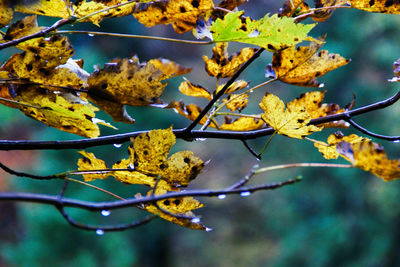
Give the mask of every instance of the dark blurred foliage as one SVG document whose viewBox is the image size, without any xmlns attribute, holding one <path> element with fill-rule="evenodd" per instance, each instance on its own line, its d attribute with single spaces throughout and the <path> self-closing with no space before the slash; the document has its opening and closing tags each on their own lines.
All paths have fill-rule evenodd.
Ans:
<svg viewBox="0 0 400 267">
<path fill-rule="evenodd" d="M 185 229 L 158 219 L 137 229 L 116 233 L 106 233 L 102 236 L 70 227 L 53 207 L 35 204 L 22 204 L 0 203 L 0 266 L 7 266 L 395 266 L 400 264 L 400 208 L 400 185 L 398 181 L 386 183 L 370 174 L 356 169 L 292 169 L 272 172 L 254 178 L 254 182 L 269 183 L 302 174 L 304 179 L 301 183 L 274 191 L 258 192 L 249 197 L 231 196 L 223 200 L 205 198 L 206 207 L 199 211 L 206 225 L 215 229 L 212 233 Z M 352 93 L 357 96 L 356 107 L 381 100 L 394 94 L 398 85 L 386 82 L 392 75 L 392 64 L 400 55 L 400 17 L 395 15 L 374 14 L 355 10 L 335 10 L 334 15 L 326 23 L 320 23 L 312 33 L 314 37 L 327 33 L 325 49 L 352 59 L 351 63 L 320 78 L 325 84 L 328 102 L 334 102 L 343 106 L 352 100 Z M 193 183 L 192 188 L 219 188 L 230 185 L 242 177 L 255 164 L 262 166 L 298 162 L 325 162 L 310 142 L 289 139 L 278 135 L 273 141 L 260 162 L 256 161 L 238 141 L 212 140 L 189 142 L 179 140 L 173 150 L 190 149 L 205 160 L 212 159 L 205 171 Z M 142 61 L 162 56 L 174 60 L 186 67 L 193 67 L 192 73 L 185 76 L 193 82 L 212 87 L 215 81 L 206 75 L 201 55 L 211 55 L 211 46 L 195 46 L 157 41 L 71 35 L 70 37 L 76 51 L 74 58 L 84 58 L 86 71 L 92 72 L 95 64 L 101 65 L 116 57 L 126 57 L 137 54 Z M 40 174 L 50 174 L 75 169 L 78 155 L 74 150 L 31 152 L 3 152 L 0 157 L 13 168 Z M 0 139 L 62 140 L 79 138 L 43 125 L 24 116 L 17 111 L 0 106 Z M 137 122 L 133 125 L 116 124 L 120 132 L 169 127 L 183 127 L 190 122 L 171 111 L 152 108 L 140 107 L 128 109 Z M 115 19 L 105 19 L 100 30 L 87 22 L 70 28 L 185 38 L 192 38 L 190 33 L 177 36 L 169 26 L 143 27 L 131 17 Z M 400 132 L 399 104 L 390 108 L 357 117 L 356 121 L 376 132 L 394 135 Z M 57 194 L 63 184 L 59 181 L 37 181 L 13 177 L 1 173 L 1 190 Z M 112 212 L 110 216 L 104 217 L 97 213 L 74 210 L 68 210 L 76 220 L 91 223 L 119 223 L 137 219 L 144 215 L 132 208 Z M 266 88 L 261 88 L 251 98 L 256 104 L 267 91 L 275 93 L 288 101 L 310 89 L 276 83 Z M 254 0 L 243 5 L 247 15 L 257 18 L 276 12 L 283 1 Z M 266 52 L 241 77 L 255 85 L 265 80 L 263 73 L 266 64 L 270 62 L 271 54 Z M 113 200 L 108 196 L 89 188 L 74 184 L 65 192 L 68 197 L 100 201 Z M 111 180 L 93 183 L 125 197 L 131 197 L 139 191 L 146 192 L 147 188 L 136 186 L 126 186 Z M 88 149 L 99 157 L 111 162 L 127 156 L 125 143 L 121 148 L 110 146 Z M 164 96 L 166 100 L 183 99 L 188 103 L 194 99 L 180 95 L 177 88 L 183 78 L 176 78 L 170 81 Z M 391 157 L 399 157 L 400 144 L 374 140 L 383 144 Z M 250 142 L 258 151 L 262 148 L 268 138 L 262 138 Z M 335 130 L 327 130 L 312 137 L 323 140 Z M 7 49 L 0 54 L 0 60 L 5 61 L 15 49 Z M 50 25 L 55 19 L 40 18 L 40 25 Z M 118 133 L 112 130 L 103 129 L 102 135 Z M 233 51 L 242 46 L 233 44 L 229 47 Z M 255 103 L 249 110 L 259 111 Z M 100 117 L 110 120 L 103 112 Z M 356 132 L 350 128 L 345 134 Z"/>
</svg>

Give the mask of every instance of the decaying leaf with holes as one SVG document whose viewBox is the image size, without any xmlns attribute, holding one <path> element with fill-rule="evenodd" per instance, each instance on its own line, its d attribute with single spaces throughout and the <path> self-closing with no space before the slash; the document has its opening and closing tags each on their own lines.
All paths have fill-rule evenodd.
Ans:
<svg viewBox="0 0 400 267">
<path fill-rule="evenodd" d="M 6 33 L 3 38 L 4 41 L 8 41 L 20 38 L 24 36 L 32 34 L 37 32 L 44 28 L 43 27 L 39 27 L 37 21 L 37 17 L 38 16 L 35 15 L 31 16 L 27 16 L 10 25 L 6 32 Z"/>
<path fill-rule="evenodd" d="M 359 142 L 351 143 L 344 141 L 341 142 L 336 145 L 336 149 L 341 156 L 350 162 L 355 166 L 363 170 L 370 172 L 375 175 L 381 178 L 385 181 L 389 181 L 394 180 L 400 178 L 400 161 L 396 159 L 397 160 L 392 160 L 388 158 L 386 153 L 383 147 L 379 144 L 375 143 L 368 139 L 364 139 Z"/>
<path fill-rule="evenodd" d="M 232 77 L 246 61 L 250 59 L 255 53 L 256 49 L 252 48 L 244 48 L 229 57 L 227 51 L 228 43 L 222 42 L 215 45 L 212 50 L 214 54 L 210 60 L 207 56 L 203 56 L 205 63 L 205 68 L 208 74 L 214 77 L 221 78 Z"/>
<path fill-rule="evenodd" d="M 240 112 L 247 106 L 248 102 L 248 96 L 250 95 L 244 94 L 232 94 L 228 96 L 227 99 L 223 99 L 223 102 L 228 102 L 226 105 L 227 108 L 232 111 L 235 112 L 236 110 Z"/>
<path fill-rule="evenodd" d="M 233 120 L 233 119 L 229 117 L 225 117 L 225 122 L 219 126 L 221 130 L 238 131 L 249 131 L 261 129 L 264 125 L 264 121 L 260 118 L 246 117 L 240 117 L 236 119 Z"/>
<path fill-rule="evenodd" d="M 196 218 L 195 214 L 191 211 L 205 206 L 197 200 L 191 197 L 184 197 L 182 198 L 172 198 L 161 200 L 157 202 L 158 208 L 154 205 L 150 204 L 145 204 L 144 209 L 151 213 L 156 214 L 162 218 L 166 220 L 181 226 L 193 229 L 206 230 L 206 227 L 199 221 L 192 220 L 192 218 Z M 165 194 L 169 192 L 178 192 L 181 190 L 178 188 L 170 187 L 164 180 L 160 180 L 156 188 L 155 192 L 152 190 L 148 192 L 147 197 L 154 193 L 155 196 Z M 135 197 L 139 198 L 141 197 L 139 194 Z"/>
<path fill-rule="evenodd" d="M 167 84 L 165 80 L 190 71 L 190 69 L 183 68 L 178 64 L 168 60 L 157 59 L 146 63 L 140 63 L 138 58 L 135 56 L 129 59 L 115 59 L 110 62 L 105 64 L 103 69 L 100 69 L 91 74 L 88 80 L 88 92 L 91 99 L 100 107 L 117 121 L 132 123 L 135 121 L 127 115 L 123 105 L 138 106 L 146 106 L 161 103 L 160 98 Z"/>
<path fill-rule="evenodd" d="M 279 134 L 289 136 L 287 137 L 302 139 L 307 136 L 317 131 L 321 131 L 323 127 L 322 126 L 306 125 L 310 122 L 311 118 L 305 106 L 296 105 L 291 102 L 288 103 L 286 109 L 284 102 L 280 100 L 277 96 L 267 93 L 263 98 L 260 104 L 261 109 L 265 112 L 261 114 L 261 118 Z"/>
<path fill-rule="evenodd" d="M 371 12 L 375 12 L 389 14 L 400 14 L 400 2 L 395 0 L 349 0 L 350 3 L 352 8 L 360 9 L 366 11 Z"/>
<path fill-rule="evenodd" d="M 232 41 L 256 45 L 264 48 L 270 51 L 275 52 L 294 45 L 303 41 L 317 41 L 307 35 L 314 26 L 314 24 L 307 24 L 295 23 L 292 18 L 284 17 L 278 17 L 277 13 L 270 17 L 268 14 L 263 18 L 259 20 L 253 20 L 248 17 L 242 19 L 243 11 L 238 11 L 240 12 L 229 13 L 222 19 L 218 19 L 211 25 L 210 30 L 214 42 L 228 42 Z"/>
<path fill-rule="evenodd" d="M 316 43 L 311 43 L 311 45 L 306 47 L 290 47 L 280 52 L 274 53 L 272 63 L 266 67 L 265 75 L 270 78 L 276 78 L 283 82 L 300 86 L 313 87 L 320 87 L 321 85 L 316 79 L 335 69 L 347 64 L 350 61 L 337 54 L 330 53 L 326 50 L 322 50 L 317 53 L 321 45 Z"/>
<path fill-rule="evenodd" d="M 89 21 L 98 26 L 101 21 L 105 18 L 118 17 L 126 16 L 130 15 L 135 12 L 137 3 L 127 0 L 120 0 L 116 1 L 81 1 L 76 5 L 74 5 L 74 13 L 79 19 L 90 14 L 97 12 L 96 14 L 90 16 L 80 21 Z M 132 2 L 132 3 L 124 5 L 114 8 L 106 10 L 107 11 L 98 12 L 102 10 L 118 4 L 128 3 L 126 2 Z"/>
<path fill-rule="evenodd" d="M 325 95 L 326 91 L 311 91 L 301 95 L 294 100 L 290 102 L 290 105 L 299 107 L 304 106 L 312 119 L 318 118 L 326 116 L 345 112 L 345 109 L 339 107 L 339 105 L 333 103 L 327 104 L 329 103 L 322 103 Z M 348 128 L 348 124 L 343 121 L 333 121 L 335 122 L 326 123 L 322 124 L 325 128 L 328 127 L 333 127 Z"/>
<path fill-rule="evenodd" d="M 336 149 L 336 145 L 341 142 L 346 142 L 350 144 L 358 143 L 364 140 L 370 140 L 367 138 L 358 136 L 354 134 L 348 135 L 350 136 L 344 136 L 340 131 L 338 132 L 330 135 L 327 140 L 327 143 L 326 143 L 319 141 L 318 143 L 314 143 L 314 145 L 319 151 L 323 156 L 324 158 L 329 159 L 337 159 L 340 155 Z"/>
<path fill-rule="evenodd" d="M 194 84 L 189 81 L 185 79 L 185 81 L 180 84 L 179 89 L 180 92 L 185 95 L 196 97 L 206 98 L 206 99 L 210 100 L 212 99 L 212 95 L 206 89 L 200 85 Z"/>
<path fill-rule="evenodd" d="M 176 33 L 183 33 L 192 30 L 196 25 L 197 19 L 201 16 L 205 16 L 215 8 L 212 0 L 175 0 L 173 1 L 162 1 L 152 2 L 144 4 L 140 4 L 140 8 L 136 10 L 133 16 L 141 23 L 148 27 L 163 24 L 172 24 L 172 25 Z"/>
<path fill-rule="evenodd" d="M 95 173 L 91 174 L 83 174 L 83 177 L 85 182 L 89 182 L 98 179 L 105 179 L 107 178 L 111 175 L 110 172 L 100 172 L 100 170 L 104 170 L 108 169 L 104 161 L 100 159 L 97 159 L 93 153 L 91 153 L 84 151 L 79 151 L 80 154 L 85 157 L 79 159 L 77 164 L 78 166 L 78 170 L 81 171 L 94 171 Z M 98 172 L 95 172 L 97 170 Z"/>
<path fill-rule="evenodd" d="M 34 86 L 28 88 L 26 87 L 22 90 L 18 91 L 15 100 L 21 103 L 19 109 L 28 116 L 44 123 L 47 125 L 58 129 L 67 132 L 90 138 L 98 137 L 100 134 L 98 123 L 110 126 L 101 120 L 95 118 L 95 111 L 99 111 L 96 107 L 87 102 L 83 97 L 78 97 L 69 93 L 54 93 L 45 89 L 41 89 Z"/>
</svg>

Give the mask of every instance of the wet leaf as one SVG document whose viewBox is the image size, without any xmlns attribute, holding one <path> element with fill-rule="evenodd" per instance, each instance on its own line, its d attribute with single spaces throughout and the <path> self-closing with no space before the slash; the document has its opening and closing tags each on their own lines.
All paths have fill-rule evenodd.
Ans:
<svg viewBox="0 0 400 267">
<path fill-rule="evenodd" d="M 225 117 L 225 122 L 219 126 L 221 130 L 240 131 L 250 131 L 259 129 L 263 127 L 265 122 L 261 119 L 254 118 L 248 117 L 240 117 L 234 120 L 230 119 L 229 117 Z"/>
<path fill-rule="evenodd" d="M 393 0 L 350 0 L 351 7 L 358 9 L 359 9 L 370 12 L 375 12 L 389 14 L 400 14 L 400 2 Z"/>
<path fill-rule="evenodd" d="M 267 66 L 265 75 L 271 78 L 276 78 L 283 82 L 300 86 L 315 87 L 319 87 L 320 83 L 316 79 L 322 76 L 328 72 L 347 64 L 350 61 L 337 54 L 330 53 L 326 50 L 322 50 L 317 53 L 321 45 L 312 42 L 311 45 L 306 47 L 291 47 L 279 52 L 274 53 L 272 63 Z"/>
<path fill-rule="evenodd" d="M 16 6 L 15 7 L 15 11 L 25 13 L 41 15 L 55 17 L 63 18 L 67 18 L 70 16 L 71 12 L 68 7 L 65 1 L 61 0 L 39 0 L 29 4 L 20 4 Z"/>
<path fill-rule="evenodd" d="M 200 97 L 205 98 L 209 100 L 213 99 L 212 98 L 211 94 L 205 88 L 200 85 L 196 85 L 185 79 L 185 81 L 180 84 L 179 89 L 180 92 L 185 95 L 196 97 Z"/>
<path fill-rule="evenodd" d="M 88 85 L 89 95 L 94 102 L 105 111 L 112 116 L 115 121 L 131 122 L 135 121 L 127 115 L 123 105 L 138 106 L 148 106 L 146 105 L 161 103 L 160 97 L 168 83 L 162 82 L 167 79 L 183 73 L 187 73 L 191 69 L 186 69 L 171 61 L 158 59 L 141 64 L 136 56 L 129 59 L 115 59 L 110 62 L 105 64 L 103 69 L 98 70 L 91 74 L 88 80 Z"/>
<path fill-rule="evenodd" d="M 146 4 L 142 4 L 140 9 L 137 10 L 133 15 L 138 21 L 148 27 L 163 24 L 172 24 L 172 25 L 176 33 L 183 33 L 191 30 L 196 26 L 196 22 L 199 17 L 214 9 L 214 5 L 212 0 L 175 0 L 173 1 L 163 1 L 151 2 Z"/>
<path fill-rule="evenodd" d="M 222 42 L 223 43 L 218 43 L 214 46 L 212 50 L 214 54 L 210 60 L 207 56 L 202 56 L 206 64 L 205 68 L 208 74 L 211 76 L 220 78 L 231 77 L 237 72 L 242 65 L 254 55 L 256 49 L 252 48 L 244 48 L 229 57 L 227 51 L 228 43 Z"/>
<path fill-rule="evenodd" d="M 261 109 L 263 109 L 265 113 L 261 113 L 261 118 L 279 134 L 285 135 L 289 137 L 302 139 L 307 136 L 317 131 L 321 131 L 323 127 L 319 127 L 312 125 L 307 125 L 311 119 L 311 117 L 307 111 L 306 107 L 303 105 L 301 106 L 289 103 L 288 103 L 286 108 L 285 105 L 277 96 L 267 93 L 262 100 L 260 104 Z"/>
<path fill-rule="evenodd" d="M 1 28 L 11 23 L 13 17 L 13 13 L 12 9 L 7 6 L 4 2 L 5 1 L 0 1 L 0 28 Z"/>
<path fill-rule="evenodd" d="M 318 148 L 319 152 L 323 155 L 324 158 L 329 159 L 336 159 L 338 158 L 340 154 L 338 153 L 336 149 L 336 145 L 341 142 L 346 142 L 352 144 L 360 142 L 363 140 L 369 140 L 369 139 L 352 134 L 348 136 L 344 136 L 341 132 L 339 132 L 330 135 L 327 140 L 327 143 L 322 142 L 314 143 L 314 146 Z"/>
<path fill-rule="evenodd" d="M 105 170 L 108 169 L 104 161 L 96 158 L 94 154 L 84 151 L 79 151 L 79 153 L 85 158 L 80 158 L 78 161 L 78 170 L 81 171 L 101 170 Z M 111 173 L 107 172 L 101 173 L 98 172 L 94 174 L 83 174 L 84 180 L 85 182 L 89 182 L 98 179 L 105 179 L 109 177 Z"/>
<path fill-rule="evenodd" d="M 392 160 L 388 158 L 386 153 L 383 147 L 379 144 L 373 142 L 367 139 L 363 139 L 362 141 L 353 143 L 345 142 L 346 141 L 341 142 L 336 145 L 337 150 L 345 159 L 349 161 L 355 166 L 363 170 L 370 172 L 375 175 L 381 178 L 385 181 L 389 181 L 394 180 L 400 178 L 400 161 L 396 159 L 397 160 Z"/>
<path fill-rule="evenodd" d="M 240 12 L 229 13 L 222 19 L 217 19 L 212 25 L 210 29 L 214 42 L 227 42 L 232 41 L 256 45 L 264 48 L 270 51 L 275 52 L 303 41 L 310 41 L 315 40 L 307 35 L 314 26 L 314 24 L 307 24 L 295 23 L 292 18 L 280 17 L 276 14 L 270 17 L 268 14 L 263 18 L 259 20 L 253 20 L 248 17 L 242 20 L 241 17 L 244 11 L 238 11 Z"/>
</svg>

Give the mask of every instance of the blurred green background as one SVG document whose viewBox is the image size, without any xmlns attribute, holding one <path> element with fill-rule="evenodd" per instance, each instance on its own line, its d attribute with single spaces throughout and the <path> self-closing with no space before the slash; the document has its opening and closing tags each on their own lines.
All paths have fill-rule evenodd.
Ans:
<svg viewBox="0 0 400 267">
<path fill-rule="evenodd" d="M 211 233 L 183 228 L 159 219 L 137 229 L 101 235 L 73 228 L 68 225 L 54 207 L 27 203 L 0 203 L 0 266 L 396 266 L 400 265 L 400 185 L 398 181 L 386 183 L 370 174 L 357 169 L 320 169 L 293 169 L 273 172 L 255 177 L 253 183 L 266 183 L 291 178 L 301 174 L 304 178 L 301 183 L 273 191 L 258 192 L 248 197 L 230 196 L 225 199 L 203 198 L 206 207 L 197 211 L 206 225 L 214 229 Z M 351 59 L 351 63 L 320 78 L 325 84 L 326 102 L 334 102 L 343 106 L 352 100 L 352 93 L 357 96 L 356 107 L 387 98 L 396 92 L 397 85 L 386 81 L 393 76 L 392 63 L 400 57 L 400 17 L 395 15 L 374 14 L 356 10 L 340 9 L 326 22 L 316 26 L 312 33 L 315 38 L 327 32 L 325 49 Z M 190 142 L 179 140 L 171 152 L 189 149 L 205 160 L 212 160 L 189 188 L 221 188 L 232 184 L 246 174 L 255 163 L 261 166 L 299 162 L 326 162 L 310 142 L 276 136 L 261 161 L 255 160 L 239 141 L 213 140 Z M 74 58 L 84 58 L 86 71 L 93 72 L 93 65 L 101 65 L 116 57 L 127 57 L 137 54 L 141 61 L 162 57 L 174 60 L 186 67 L 193 67 L 193 71 L 185 76 L 192 82 L 211 88 L 216 82 L 205 73 L 202 55 L 211 56 L 211 46 L 195 46 L 157 41 L 71 35 L 70 39 L 76 51 Z M 0 153 L 0 161 L 16 169 L 44 175 L 76 169 L 78 154 L 75 150 L 55 151 L 13 151 Z M 0 106 L 0 139 L 57 140 L 80 138 L 51 128 L 26 117 L 17 110 Z M 149 129 L 186 126 L 189 121 L 170 110 L 142 107 L 127 108 L 137 122 L 133 125 L 115 124 L 119 131 L 102 128 L 102 135 Z M 104 20 L 100 29 L 88 23 L 79 24 L 69 28 L 76 30 L 94 30 L 193 39 L 191 33 L 176 35 L 168 25 L 146 28 L 130 17 Z M 391 135 L 400 134 L 400 104 L 357 117 L 356 121 L 376 132 Z M 0 172 L 0 190 L 57 194 L 63 185 L 60 181 L 38 181 L 14 177 Z M 145 215 L 134 209 L 117 210 L 106 218 L 97 213 L 69 209 L 70 215 L 81 222 L 107 224 L 127 222 Z M 259 112 L 257 104 L 266 91 L 271 92 L 288 101 L 309 89 L 277 83 L 254 92 L 251 99 L 254 103 L 247 112 Z M 284 1 L 253 0 L 241 6 L 252 18 L 260 18 L 266 13 L 275 13 Z M 266 52 L 240 76 L 255 85 L 264 81 L 264 69 L 271 59 L 271 53 Z M 81 185 L 71 184 L 66 193 L 68 197 L 96 201 L 114 200 L 108 196 Z M 127 143 L 120 148 L 105 146 L 87 150 L 110 163 L 126 157 Z M 131 197 L 138 192 L 146 192 L 147 188 L 123 185 L 112 180 L 93 183 L 125 197 Z M 183 99 L 187 103 L 205 103 L 180 94 L 177 88 L 183 77 L 171 79 L 163 97 L 166 101 Z M 377 140 L 373 140 L 384 145 L 390 157 L 399 157 L 400 144 Z M 18 50 L 10 48 L 0 52 L 0 62 L 4 62 Z M 260 138 L 249 143 L 259 152 L 268 138 Z M 323 133 L 313 134 L 313 138 L 323 140 L 335 129 L 327 129 Z M 55 19 L 39 18 L 40 26 L 50 25 Z M 242 45 L 232 44 L 229 52 L 234 52 Z M 101 118 L 112 121 L 106 114 L 100 113 Z M 357 133 L 349 128 L 344 134 Z"/>
</svg>

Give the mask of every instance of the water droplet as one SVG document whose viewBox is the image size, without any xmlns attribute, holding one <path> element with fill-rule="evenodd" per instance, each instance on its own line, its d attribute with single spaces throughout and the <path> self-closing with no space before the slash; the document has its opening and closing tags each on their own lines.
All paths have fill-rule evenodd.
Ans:
<svg viewBox="0 0 400 267">
<path fill-rule="evenodd" d="M 219 196 L 218 194 L 218 199 L 225 199 L 226 197 L 226 195 L 224 194 L 220 194 Z"/>
<path fill-rule="evenodd" d="M 399 143 L 400 141 L 400 140 L 394 140 L 393 143 Z"/>
<path fill-rule="evenodd" d="M 119 148 L 123 145 L 121 144 L 113 144 L 114 147 Z"/>
<path fill-rule="evenodd" d="M 108 11 L 103 11 L 103 14 L 107 15 L 108 13 Z"/>
<path fill-rule="evenodd" d="M 107 210 L 102 210 L 101 213 L 101 215 L 106 217 L 110 215 L 111 213 L 111 211 Z"/>
<path fill-rule="evenodd" d="M 64 58 L 60 56 L 59 55 L 59 60 L 62 60 Z"/>
<path fill-rule="evenodd" d="M 322 88 L 326 85 L 323 83 L 322 83 L 318 86 L 318 88 Z"/>
<path fill-rule="evenodd" d="M 94 34 L 90 33 L 87 35 L 90 37 L 94 37 Z"/>
<path fill-rule="evenodd" d="M 213 230 L 213 229 L 208 227 L 206 227 L 205 231 L 208 232 L 214 231 Z"/>
<path fill-rule="evenodd" d="M 191 220 L 192 223 L 200 223 L 201 219 L 197 217 L 193 218 Z"/>
<path fill-rule="evenodd" d="M 50 41 L 52 39 L 50 37 L 46 37 L 45 40 L 46 41 Z"/>
<path fill-rule="evenodd" d="M 249 92 L 249 93 L 253 93 L 254 91 L 252 88 Z"/>
<path fill-rule="evenodd" d="M 97 229 L 96 232 L 96 234 L 100 236 L 104 235 L 104 230 L 101 229 Z"/>
<path fill-rule="evenodd" d="M 129 59 L 129 63 L 132 63 L 130 64 L 134 63 L 134 60 L 133 59 Z"/>
<path fill-rule="evenodd" d="M 135 170 L 135 167 L 133 163 L 130 163 L 128 167 L 128 168 L 133 170 L 134 168 Z"/>
<path fill-rule="evenodd" d="M 245 197 L 252 195 L 251 194 L 251 192 L 247 191 L 243 191 L 245 192 L 241 192 L 240 195 L 240 196 Z"/>
<path fill-rule="evenodd" d="M 201 142 L 206 141 L 206 138 L 196 138 L 193 140 Z"/>
</svg>

